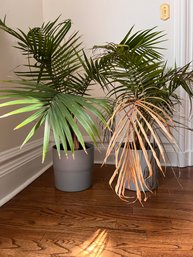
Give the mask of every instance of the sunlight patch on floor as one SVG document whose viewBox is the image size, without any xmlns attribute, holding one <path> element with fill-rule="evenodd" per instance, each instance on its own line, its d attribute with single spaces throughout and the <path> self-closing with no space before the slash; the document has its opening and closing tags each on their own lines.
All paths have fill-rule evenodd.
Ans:
<svg viewBox="0 0 193 257">
<path fill-rule="evenodd" d="M 76 256 L 83 257 L 102 257 L 102 254 L 106 247 L 108 240 L 108 234 L 106 230 L 104 230 L 98 229 L 94 234 L 81 245 L 79 247 L 79 251 L 77 248 L 76 252 Z M 74 251 L 73 252 L 74 254 Z"/>
</svg>

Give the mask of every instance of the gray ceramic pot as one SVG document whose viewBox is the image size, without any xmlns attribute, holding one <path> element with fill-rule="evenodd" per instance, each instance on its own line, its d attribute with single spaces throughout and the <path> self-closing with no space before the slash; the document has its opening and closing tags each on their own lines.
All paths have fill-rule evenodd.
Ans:
<svg viewBox="0 0 193 257">
<path fill-rule="evenodd" d="M 86 143 L 87 150 L 87 154 L 82 150 L 76 150 L 75 153 L 75 158 L 73 159 L 70 150 L 68 153 L 68 159 L 65 154 L 65 153 L 61 151 L 61 159 L 59 159 L 57 151 L 55 147 L 53 147 L 53 163 L 55 180 L 55 184 L 56 188 L 62 191 L 71 192 L 81 191 L 86 189 L 90 187 L 92 184 L 92 171 L 94 160 L 94 146 L 91 144 Z"/>
</svg>

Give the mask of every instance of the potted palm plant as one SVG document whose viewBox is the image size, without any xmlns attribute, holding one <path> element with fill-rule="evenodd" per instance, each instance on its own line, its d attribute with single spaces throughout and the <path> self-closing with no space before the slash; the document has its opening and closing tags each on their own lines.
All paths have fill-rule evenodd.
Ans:
<svg viewBox="0 0 193 257">
<path fill-rule="evenodd" d="M 166 152 L 164 146 L 164 142 L 168 142 L 176 146 L 174 131 L 180 123 L 174 118 L 176 104 L 180 104 L 183 101 L 178 94 L 177 88 L 180 88 L 186 92 L 190 99 L 190 105 L 193 94 L 192 86 L 193 78 L 193 71 L 190 63 L 180 68 L 168 68 L 160 51 L 160 44 L 163 40 L 163 33 L 154 29 L 150 29 L 133 33 L 133 28 L 131 28 L 123 40 L 119 44 L 111 43 L 100 46 L 95 46 L 95 48 L 100 50 L 99 57 L 97 54 L 97 64 L 100 68 L 100 76 L 103 77 L 104 86 L 108 86 L 110 96 L 114 96 L 115 100 L 114 111 L 112 116 L 109 121 L 109 125 L 114 125 L 106 154 L 105 161 L 112 152 L 115 151 L 115 160 L 116 168 L 110 180 L 110 185 L 114 185 L 116 194 L 122 199 L 128 200 L 125 189 L 135 186 L 137 199 L 142 202 L 142 192 L 146 195 L 146 190 L 151 190 L 149 181 L 155 174 L 158 169 L 164 172 L 159 156 L 164 162 L 166 159 Z"/>
<path fill-rule="evenodd" d="M 44 161 L 49 144 L 51 131 L 55 142 L 53 151 L 55 179 L 56 187 L 61 190 L 68 191 L 81 191 L 91 186 L 91 171 L 93 160 L 93 145 L 84 142 L 82 131 L 88 135 L 95 145 L 100 137 L 100 135 L 95 120 L 98 119 L 102 124 L 106 124 L 105 115 L 109 113 L 111 108 L 109 102 L 105 99 L 97 99 L 89 96 L 89 90 L 92 85 L 93 76 L 90 68 L 87 68 L 90 62 L 82 48 L 79 35 L 75 33 L 69 36 L 69 31 L 71 27 L 71 20 L 66 20 L 61 22 L 57 19 L 52 22 L 45 23 L 40 27 L 30 28 L 26 33 L 19 29 L 15 30 L 6 25 L 5 20 L 0 20 L 0 28 L 17 39 L 17 47 L 26 58 L 25 70 L 14 72 L 19 78 L 11 83 L 11 89 L 1 90 L 1 96 L 4 100 L 0 107 L 13 106 L 23 106 L 1 116 L 1 118 L 22 113 L 30 113 L 26 119 L 14 129 L 18 129 L 29 124 L 33 124 L 31 130 L 25 139 L 22 145 L 26 144 L 36 132 L 40 126 L 44 125 L 43 148 L 42 160 Z"/>
</svg>

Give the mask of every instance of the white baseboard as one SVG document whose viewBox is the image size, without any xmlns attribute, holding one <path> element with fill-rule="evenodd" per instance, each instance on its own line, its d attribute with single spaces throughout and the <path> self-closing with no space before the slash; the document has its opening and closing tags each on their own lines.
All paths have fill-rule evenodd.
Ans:
<svg viewBox="0 0 193 257">
<path fill-rule="evenodd" d="M 41 161 L 42 149 L 42 139 L 38 139 L 29 143 L 21 149 L 18 147 L 13 148 L 4 152 L 0 154 L 0 207 L 12 198 L 27 186 L 38 177 L 52 165 L 51 150 L 51 146 L 50 148 L 45 161 L 43 165 Z"/>
<path fill-rule="evenodd" d="M 94 162 L 97 164 L 103 164 L 106 153 L 107 148 L 107 144 L 103 143 L 105 144 L 100 144 L 100 142 L 97 148 L 95 146 L 94 157 Z M 107 164 L 114 165 L 115 163 L 115 156 L 113 151 L 107 160 L 106 163 Z"/>
<path fill-rule="evenodd" d="M 184 167 L 193 166 L 193 153 L 192 151 L 184 152 L 177 152 L 177 153 L 173 151 L 174 152 L 170 151 L 172 152 L 168 152 L 168 154 L 170 162 L 166 163 L 168 165 L 166 166 L 181 167 L 181 168 Z"/>
<path fill-rule="evenodd" d="M 175 152 L 174 147 L 173 147 L 169 144 L 165 144 L 165 149 L 167 153 L 167 157 L 166 163 L 162 162 L 162 165 L 169 166 L 178 167 L 182 167 L 193 166 L 193 151 L 184 152 L 180 151 L 179 150 Z M 95 155 L 94 162 L 98 164 L 102 164 L 103 163 L 107 147 L 107 144 L 103 144 L 99 143 L 98 146 L 98 148 L 95 147 Z M 105 163 L 113 165 L 115 164 L 115 156 L 113 151 Z M 88 138 L 84 139 L 88 142 L 90 141 Z"/>
</svg>

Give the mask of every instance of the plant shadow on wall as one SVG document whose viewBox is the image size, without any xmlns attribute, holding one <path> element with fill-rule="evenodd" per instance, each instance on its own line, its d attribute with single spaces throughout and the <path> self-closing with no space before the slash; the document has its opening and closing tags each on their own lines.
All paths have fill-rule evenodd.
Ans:
<svg viewBox="0 0 193 257">
<path fill-rule="evenodd" d="M 180 104 L 184 101 L 178 94 L 176 90 L 180 88 L 188 94 L 191 103 L 193 93 L 192 89 L 193 73 L 190 63 L 180 68 L 168 68 L 160 52 L 159 46 L 163 39 L 163 33 L 152 29 L 144 30 L 133 33 L 133 27 L 119 44 L 114 43 L 93 47 L 100 53 L 94 58 L 88 58 L 82 48 L 78 34 L 68 35 L 71 25 L 71 20 L 66 20 L 60 23 L 57 18 L 54 22 L 45 23 L 40 27 L 32 28 L 26 33 L 20 30 L 14 30 L 5 24 L 5 20 L 0 22 L 0 28 L 13 36 L 18 40 L 17 47 L 27 59 L 27 70 L 15 73 L 20 79 L 12 82 L 12 86 L 16 83 L 14 89 L 1 90 L 1 98 L 6 100 L 0 107 L 23 105 L 1 117 L 6 117 L 22 113 L 30 113 L 27 119 L 18 125 L 17 129 L 35 121 L 23 144 L 28 142 L 40 126 L 44 125 L 43 156 L 44 161 L 48 149 L 50 133 L 52 129 L 56 146 L 56 150 L 59 157 L 63 154 L 76 159 L 76 150 L 81 149 L 86 152 L 87 148 L 80 129 L 81 126 L 95 144 L 100 137 L 97 125 L 90 114 L 94 115 L 103 125 L 111 129 L 111 136 L 104 162 L 114 150 L 115 152 L 115 164 L 116 168 L 109 182 L 117 194 L 122 200 L 129 201 L 126 190 L 131 184 L 135 185 L 137 199 L 141 202 L 147 197 L 142 198 L 143 192 L 146 196 L 146 190 L 151 190 L 148 181 L 156 172 L 157 168 L 164 173 L 159 156 L 165 161 L 167 156 L 164 146 L 165 140 L 175 146 L 174 130 L 181 126 L 190 129 L 174 119 L 175 105 Z M 94 82 L 98 82 L 107 94 L 107 98 L 101 99 L 92 98 L 88 94 Z M 144 176 L 144 170 L 141 160 L 141 155 L 145 164 L 146 176 Z M 82 190 L 90 186 L 89 182 L 87 185 L 72 191 Z M 72 179 L 77 179 L 79 184 L 79 177 L 75 175 Z M 81 165 L 76 165 L 79 171 Z M 65 174 L 59 169 L 59 174 Z M 115 99 L 112 104 L 111 98 Z"/>
<path fill-rule="evenodd" d="M 57 162 L 54 166 L 56 187 L 64 191 L 80 191 L 90 187 L 92 178 L 91 173 L 93 158 L 93 147 L 84 142 L 82 131 L 87 134 L 95 145 L 100 141 L 100 134 L 94 118 L 106 126 L 107 117 L 111 112 L 111 103 L 106 99 L 99 99 L 90 97 L 90 91 L 93 85 L 93 74 L 89 72 L 89 75 L 86 68 L 89 64 L 89 60 L 83 50 L 78 33 L 68 35 L 71 28 L 71 20 L 60 21 L 58 17 L 54 22 L 43 23 L 41 27 L 30 28 L 26 33 L 19 29 L 15 30 L 7 26 L 5 20 L 0 20 L 0 28 L 18 40 L 16 46 L 26 58 L 27 61 L 22 70 L 14 73 L 20 78 L 15 81 L 11 81 L 11 88 L 6 90 L 1 90 L 1 98 L 6 100 L 0 106 L 0 107 L 15 106 L 23 106 L 1 116 L 1 118 L 23 113 L 30 113 L 28 117 L 14 129 L 18 129 L 32 123 L 32 128 L 22 145 L 26 144 L 36 132 L 40 126 L 44 125 L 43 151 L 42 158 L 44 162 L 48 149 L 51 130 L 55 141 L 54 155 Z M 80 164 L 73 164 L 79 159 L 79 156 L 86 159 L 80 160 Z M 82 163 L 84 165 L 84 169 L 81 174 Z M 70 169 L 65 171 L 61 170 L 66 167 Z M 76 170 L 71 170 L 74 165 Z M 84 163 L 88 161 L 87 165 Z"/>
<path fill-rule="evenodd" d="M 113 125 L 112 134 L 106 154 L 105 162 L 113 150 L 115 153 L 115 162 L 116 168 L 109 182 L 112 187 L 114 187 L 116 193 L 122 200 L 129 201 L 127 194 L 125 189 L 135 187 L 137 199 L 141 202 L 146 199 L 146 191 L 152 191 L 149 181 L 159 169 L 163 174 L 165 170 L 161 165 L 160 156 L 166 164 L 167 155 L 164 146 L 164 142 L 167 142 L 177 149 L 177 144 L 174 137 L 174 131 L 181 127 L 192 130 L 191 128 L 179 123 L 174 117 L 176 104 L 182 104 L 183 100 L 178 93 L 177 89 L 184 90 L 189 97 L 191 107 L 192 102 L 193 92 L 192 84 L 193 80 L 193 71 L 190 63 L 181 68 L 175 67 L 171 68 L 167 67 L 167 63 L 160 52 L 160 44 L 164 39 L 163 32 L 158 31 L 154 28 L 132 33 L 133 26 L 125 37 L 119 44 L 113 43 L 93 47 L 100 52 L 96 55 L 97 61 L 97 67 L 100 67 L 100 75 L 106 83 L 102 85 L 109 90 L 108 94 L 116 99 L 114 107 L 114 112 L 109 122 L 109 126 Z M 141 196 L 144 192 L 144 198 Z"/>
</svg>

